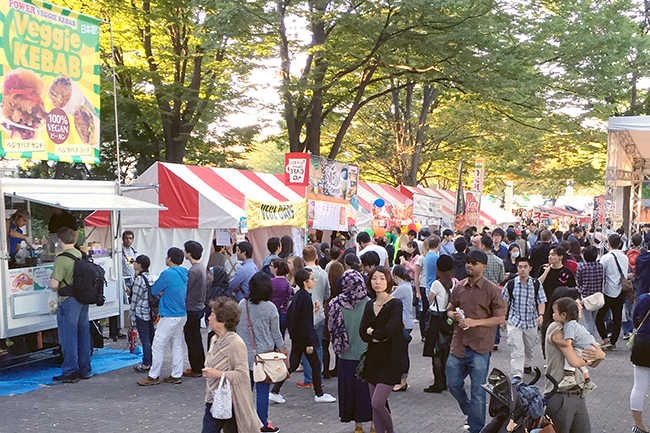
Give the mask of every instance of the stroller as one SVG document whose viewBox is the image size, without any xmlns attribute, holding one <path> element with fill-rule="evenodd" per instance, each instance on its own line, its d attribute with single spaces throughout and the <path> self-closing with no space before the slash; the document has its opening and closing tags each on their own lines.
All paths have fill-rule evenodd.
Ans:
<svg viewBox="0 0 650 433">
<path fill-rule="evenodd" d="M 557 392 L 558 384 L 552 376 L 546 375 L 547 379 L 553 383 L 553 390 L 543 398 L 539 390 L 534 384 L 540 379 L 541 375 L 539 368 L 535 367 L 535 378 L 528 384 L 516 378 L 512 382 L 508 376 L 497 368 L 493 368 L 488 377 L 488 382 L 481 386 L 490 394 L 489 409 L 489 415 L 493 418 L 481 431 L 481 433 L 504 433 L 508 432 L 523 433 L 557 433 L 551 419 L 545 413 L 545 408 L 549 398 Z"/>
</svg>

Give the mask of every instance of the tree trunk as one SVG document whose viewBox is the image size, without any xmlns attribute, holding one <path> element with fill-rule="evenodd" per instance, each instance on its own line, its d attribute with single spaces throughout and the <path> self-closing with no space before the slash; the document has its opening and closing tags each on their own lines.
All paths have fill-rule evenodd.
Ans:
<svg viewBox="0 0 650 433">
<path fill-rule="evenodd" d="M 428 116 L 428 112 L 433 102 L 437 99 L 439 92 L 438 88 L 428 85 L 423 88 L 423 102 L 418 123 L 418 127 L 416 137 L 416 144 L 411 159 L 408 175 L 404 177 L 403 181 L 405 186 L 417 186 L 418 180 L 419 164 L 420 164 L 422 148 L 425 140 L 424 129 L 426 126 Z"/>
</svg>

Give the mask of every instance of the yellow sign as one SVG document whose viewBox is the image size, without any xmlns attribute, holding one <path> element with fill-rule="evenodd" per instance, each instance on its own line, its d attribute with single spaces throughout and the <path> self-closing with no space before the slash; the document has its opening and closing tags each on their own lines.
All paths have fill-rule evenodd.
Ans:
<svg viewBox="0 0 650 433">
<path fill-rule="evenodd" d="M 250 230 L 263 227 L 282 226 L 286 226 L 305 227 L 307 220 L 307 204 L 306 200 L 272 203 L 266 203 L 253 200 L 246 198 L 246 213 L 248 228 Z"/>
<path fill-rule="evenodd" d="M 41 0 L 0 0 L 0 39 L 0 156 L 70 162 L 99 163 L 100 56 L 99 43 L 99 20 Z"/>
</svg>

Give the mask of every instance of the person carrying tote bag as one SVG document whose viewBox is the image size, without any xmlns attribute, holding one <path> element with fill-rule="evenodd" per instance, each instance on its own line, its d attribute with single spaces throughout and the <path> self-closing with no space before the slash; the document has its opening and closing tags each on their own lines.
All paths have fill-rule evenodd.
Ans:
<svg viewBox="0 0 650 433">
<path fill-rule="evenodd" d="M 254 371 L 256 356 L 279 349 L 279 351 L 284 352 L 284 341 L 280 334 L 279 315 L 277 308 L 271 301 L 273 296 L 273 287 L 271 279 L 266 273 L 260 271 L 253 275 L 249 283 L 250 297 L 240 301 L 239 305 L 245 318 L 238 323 L 237 332 L 246 345 L 248 353 L 248 364 L 250 379 L 250 386 L 256 388 L 256 401 L 257 413 L 264 426 L 261 432 L 274 432 L 278 430 L 268 422 L 268 411 L 270 382 L 259 382 L 254 380 Z"/>
</svg>

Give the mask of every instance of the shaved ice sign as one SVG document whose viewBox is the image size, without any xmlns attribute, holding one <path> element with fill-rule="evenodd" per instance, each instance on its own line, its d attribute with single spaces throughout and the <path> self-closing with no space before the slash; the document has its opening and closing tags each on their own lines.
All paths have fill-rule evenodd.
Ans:
<svg viewBox="0 0 650 433">
<path fill-rule="evenodd" d="M 70 162 L 99 163 L 99 127 L 100 87 L 99 30 L 100 20 L 43 1 L 33 0 L 26 2 L 11 0 L 0 0 L 0 26 L 2 38 L 0 45 L 1 102 L 0 121 L 1 141 L 0 156 Z"/>
</svg>

